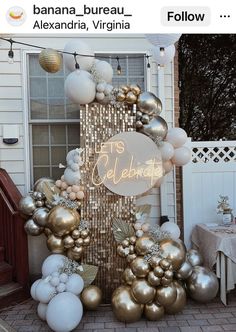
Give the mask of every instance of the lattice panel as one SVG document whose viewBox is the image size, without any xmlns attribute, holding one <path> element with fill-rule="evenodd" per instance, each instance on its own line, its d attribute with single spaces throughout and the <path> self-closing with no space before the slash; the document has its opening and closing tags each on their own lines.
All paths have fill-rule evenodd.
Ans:
<svg viewBox="0 0 236 332">
<path fill-rule="evenodd" d="M 131 223 L 133 217 L 131 213 L 134 208 L 134 198 L 119 196 L 110 192 L 106 187 L 102 185 L 97 187 L 91 182 L 91 173 L 97 158 L 95 151 L 95 146 L 106 141 L 117 133 L 134 130 L 134 118 L 131 111 L 124 107 L 117 109 L 110 106 L 105 106 L 94 104 L 81 111 L 81 121 L 80 125 L 81 141 L 80 147 L 85 148 L 84 156 L 85 164 L 82 168 L 82 177 L 85 188 L 85 198 L 81 213 L 83 219 L 89 221 L 93 239 L 89 247 L 87 247 L 84 259 L 85 262 L 99 266 L 99 272 L 95 282 L 98 286 L 102 288 L 104 297 L 104 303 L 110 303 L 112 291 L 120 284 L 121 273 L 125 267 L 125 260 L 116 255 L 116 244 L 112 232 L 111 225 L 114 218 L 121 218 Z"/>
<path fill-rule="evenodd" d="M 230 146 L 228 147 L 194 147 L 192 151 L 192 162 L 195 163 L 220 163 L 235 162 L 236 160 L 236 146 Z"/>
</svg>

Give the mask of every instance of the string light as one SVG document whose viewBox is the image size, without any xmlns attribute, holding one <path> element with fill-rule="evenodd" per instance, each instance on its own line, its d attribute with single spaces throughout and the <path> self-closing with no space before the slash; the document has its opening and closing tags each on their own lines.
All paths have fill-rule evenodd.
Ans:
<svg viewBox="0 0 236 332">
<path fill-rule="evenodd" d="M 78 64 L 77 60 L 76 56 L 77 58 L 77 54 L 75 51 L 74 53 L 73 56 L 74 54 L 75 65 L 75 69 L 78 69 L 76 70 L 80 69 L 79 62 Z"/>
<path fill-rule="evenodd" d="M 119 60 L 119 59 L 118 55 L 116 58 L 117 62 L 117 74 L 120 75 L 121 73 L 121 68 Z"/>
<path fill-rule="evenodd" d="M 151 56 L 147 55 L 146 54 L 147 64 L 147 68 L 148 68 L 152 67 L 150 66 L 149 57 Z"/>
<path fill-rule="evenodd" d="M 162 56 L 162 58 L 165 54 L 165 48 L 164 47 L 160 47 L 160 56 Z"/>
<path fill-rule="evenodd" d="M 8 52 L 8 62 L 9 64 L 13 64 L 14 63 L 14 59 L 13 44 L 13 40 L 11 39 L 9 40 L 10 44 L 10 50 Z"/>
</svg>

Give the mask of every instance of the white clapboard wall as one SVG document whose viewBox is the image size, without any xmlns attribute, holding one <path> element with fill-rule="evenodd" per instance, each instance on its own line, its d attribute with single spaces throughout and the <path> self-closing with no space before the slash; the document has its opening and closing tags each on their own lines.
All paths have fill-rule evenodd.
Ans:
<svg viewBox="0 0 236 332">
<path fill-rule="evenodd" d="M 222 223 L 222 216 L 217 213 L 217 208 L 219 197 L 219 195 L 228 196 L 231 207 L 233 208 L 234 214 L 236 217 L 236 141 L 220 141 L 198 142 L 189 142 L 188 144 L 192 151 L 192 159 L 190 163 L 183 167 L 183 194 L 184 216 L 184 237 L 185 243 L 189 248 L 191 245 L 191 233 L 195 225 L 199 223 Z"/>
</svg>

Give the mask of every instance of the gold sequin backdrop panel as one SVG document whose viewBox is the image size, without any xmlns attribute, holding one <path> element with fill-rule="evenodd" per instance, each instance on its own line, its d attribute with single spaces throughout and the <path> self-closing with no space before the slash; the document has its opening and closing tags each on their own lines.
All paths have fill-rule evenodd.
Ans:
<svg viewBox="0 0 236 332">
<path fill-rule="evenodd" d="M 116 245 L 111 228 L 112 222 L 115 218 L 121 218 L 129 222 L 133 221 L 133 216 L 131 212 L 134 208 L 134 198 L 119 196 L 111 192 L 103 185 L 97 187 L 93 185 L 91 178 L 91 173 L 97 158 L 95 151 L 95 146 L 98 146 L 116 134 L 126 131 L 134 131 L 134 118 L 131 111 L 124 107 L 117 109 L 109 105 L 105 106 L 94 104 L 81 110 L 80 117 L 80 128 L 81 142 L 80 146 L 85 149 L 84 154 L 85 163 L 82 168 L 82 181 L 85 188 L 85 198 L 83 204 L 81 213 L 83 219 L 89 221 L 92 235 L 92 242 L 86 249 L 84 257 L 84 262 L 96 265 L 100 268 L 95 283 L 103 290 L 103 303 L 110 303 L 113 290 L 121 284 L 121 274 L 126 265 L 125 259 L 120 258 L 116 252 Z"/>
</svg>

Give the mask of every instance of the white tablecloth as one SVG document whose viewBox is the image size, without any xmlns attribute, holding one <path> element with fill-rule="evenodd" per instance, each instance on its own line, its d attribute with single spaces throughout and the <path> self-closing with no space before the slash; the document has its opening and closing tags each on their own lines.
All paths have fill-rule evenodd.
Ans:
<svg viewBox="0 0 236 332">
<path fill-rule="evenodd" d="M 197 224 L 192 232 L 192 236 L 191 238 L 193 243 L 199 250 L 203 257 L 204 261 L 204 265 L 212 269 L 216 263 L 216 273 L 218 278 L 220 278 L 220 294 L 222 302 L 226 305 L 227 303 L 227 292 L 235 288 L 236 280 L 236 224 L 229 227 L 222 226 L 210 227 L 203 224 Z"/>
</svg>

